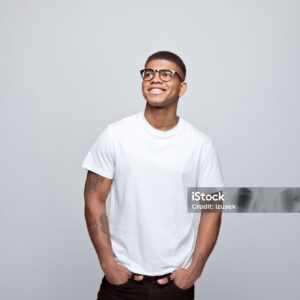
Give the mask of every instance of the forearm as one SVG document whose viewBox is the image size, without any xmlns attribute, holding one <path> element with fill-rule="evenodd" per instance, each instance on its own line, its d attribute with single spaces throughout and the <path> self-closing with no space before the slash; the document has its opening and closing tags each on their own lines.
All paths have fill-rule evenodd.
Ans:
<svg viewBox="0 0 300 300">
<path fill-rule="evenodd" d="M 114 258 L 111 243 L 108 218 L 106 212 L 106 207 L 104 202 L 98 199 L 94 198 L 90 198 L 85 201 L 85 217 L 88 231 L 93 245 L 95 249 L 101 266 L 104 271 L 106 266 L 114 262 Z"/>
<path fill-rule="evenodd" d="M 202 212 L 198 230 L 197 238 L 194 251 L 190 268 L 191 268 L 193 274 L 197 279 L 201 275 L 207 260 L 213 249 L 216 243 L 218 236 L 221 223 L 221 216 L 222 216 L 220 212 Z"/>
</svg>

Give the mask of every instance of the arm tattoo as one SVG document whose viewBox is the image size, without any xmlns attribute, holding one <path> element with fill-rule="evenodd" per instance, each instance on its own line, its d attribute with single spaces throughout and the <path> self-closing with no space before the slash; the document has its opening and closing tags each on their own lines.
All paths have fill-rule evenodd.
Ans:
<svg viewBox="0 0 300 300">
<path fill-rule="evenodd" d="M 98 231 L 97 227 L 97 223 L 95 219 L 91 219 L 87 220 L 87 222 L 88 230 L 91 236 L 91 238 L 95 238 L 97 235 Z"/>
<path fill-rule="evenodd" d="M 109 244 L 111 244 L 110 234 L 109 231 L 109 227 L 108 218 L 106 213 L 100 215 L 100 222 L 102 226 L 101 228 L 103 233 L 107 234 L 107 239 Z"/>
<path fill-rule="evenodd" d="M 96 219 L 94 218 L 93 217 L 88 209 L 85 207 L 86 224 L 87 224 L 88 231 L 91 237 L 91 238 L 95 238 L 98 234 L 98 227 Z"/>
<path fill-rule="evenodd" d="M 103 183 L 104 179 L 105 178 L 95 173 L 89 171 L 88 173 L 87 184 L 87 190 L 92 192 L 96 192 L 96 187 L 99 182 L 102 183 Z"/>
</svg>

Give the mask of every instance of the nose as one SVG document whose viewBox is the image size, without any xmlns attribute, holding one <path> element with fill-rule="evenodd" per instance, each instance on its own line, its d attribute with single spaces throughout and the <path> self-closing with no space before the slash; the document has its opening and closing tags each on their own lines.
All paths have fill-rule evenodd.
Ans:
<svg viewBox="0 0 300 300">
<path fill-rule="evenodd" d="M 159 77 L 159 72 L 156 70 L 155 69 L 154 76 L 151 80 L 152 83 L 152 81 L 157 82 L 157 79 L 160 83 L 161 82 L 160 75 Z"/>
</svg>

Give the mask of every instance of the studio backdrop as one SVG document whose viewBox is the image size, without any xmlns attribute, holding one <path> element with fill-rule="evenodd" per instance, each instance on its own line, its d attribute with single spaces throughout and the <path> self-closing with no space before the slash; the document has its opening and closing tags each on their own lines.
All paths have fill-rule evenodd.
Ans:
<svg viewBox="0 0 300 300">
<path fill-rule="evenodd" d="M 0 298 L 8 300 L 25 299 L 59 300 L 64 299 L 95 299 L 103 274 L 85 224 L 83 190 L 86 173 L 81 167 L 82 161 L 91 145 L 103 129 L 110 123 L 142 110 L 146 104 L 141 92 L 141 80 L 139 72 L 149 55 L 160 50 L 169 50 L 181 56 L 187 67 L 187 92 L 179 101 L 178 114 L 214 139 L 227 187 L 300 187 L 299 98 L 299 27 L 299 1 L 267 0 L 142 1 L 80 1 L 76 0 L 40 1 L 0 0 L 0 112 L 1 146 L 0 273 Z M 196 299 L 250 300 L 254 299 L 293 300 L 299 299 L 299 270 L 300 222 L 299 213 L 266 213 L 224 213 L 218 241 L 201 277 L 195 282 Z"/>
</svg>

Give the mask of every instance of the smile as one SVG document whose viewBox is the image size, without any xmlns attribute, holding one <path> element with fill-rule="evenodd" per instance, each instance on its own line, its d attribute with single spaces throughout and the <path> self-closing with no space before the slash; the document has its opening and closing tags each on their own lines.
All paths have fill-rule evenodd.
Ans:
<svg viewBox="0 0 300 300">
<path fill-rule="evenodd" d="M 166 90 L 164 90 L 160 88 L 151 88 L 149 91 L 150 94 L 154 94 L 157 95 L 162 93 Z"/>
</svg>

